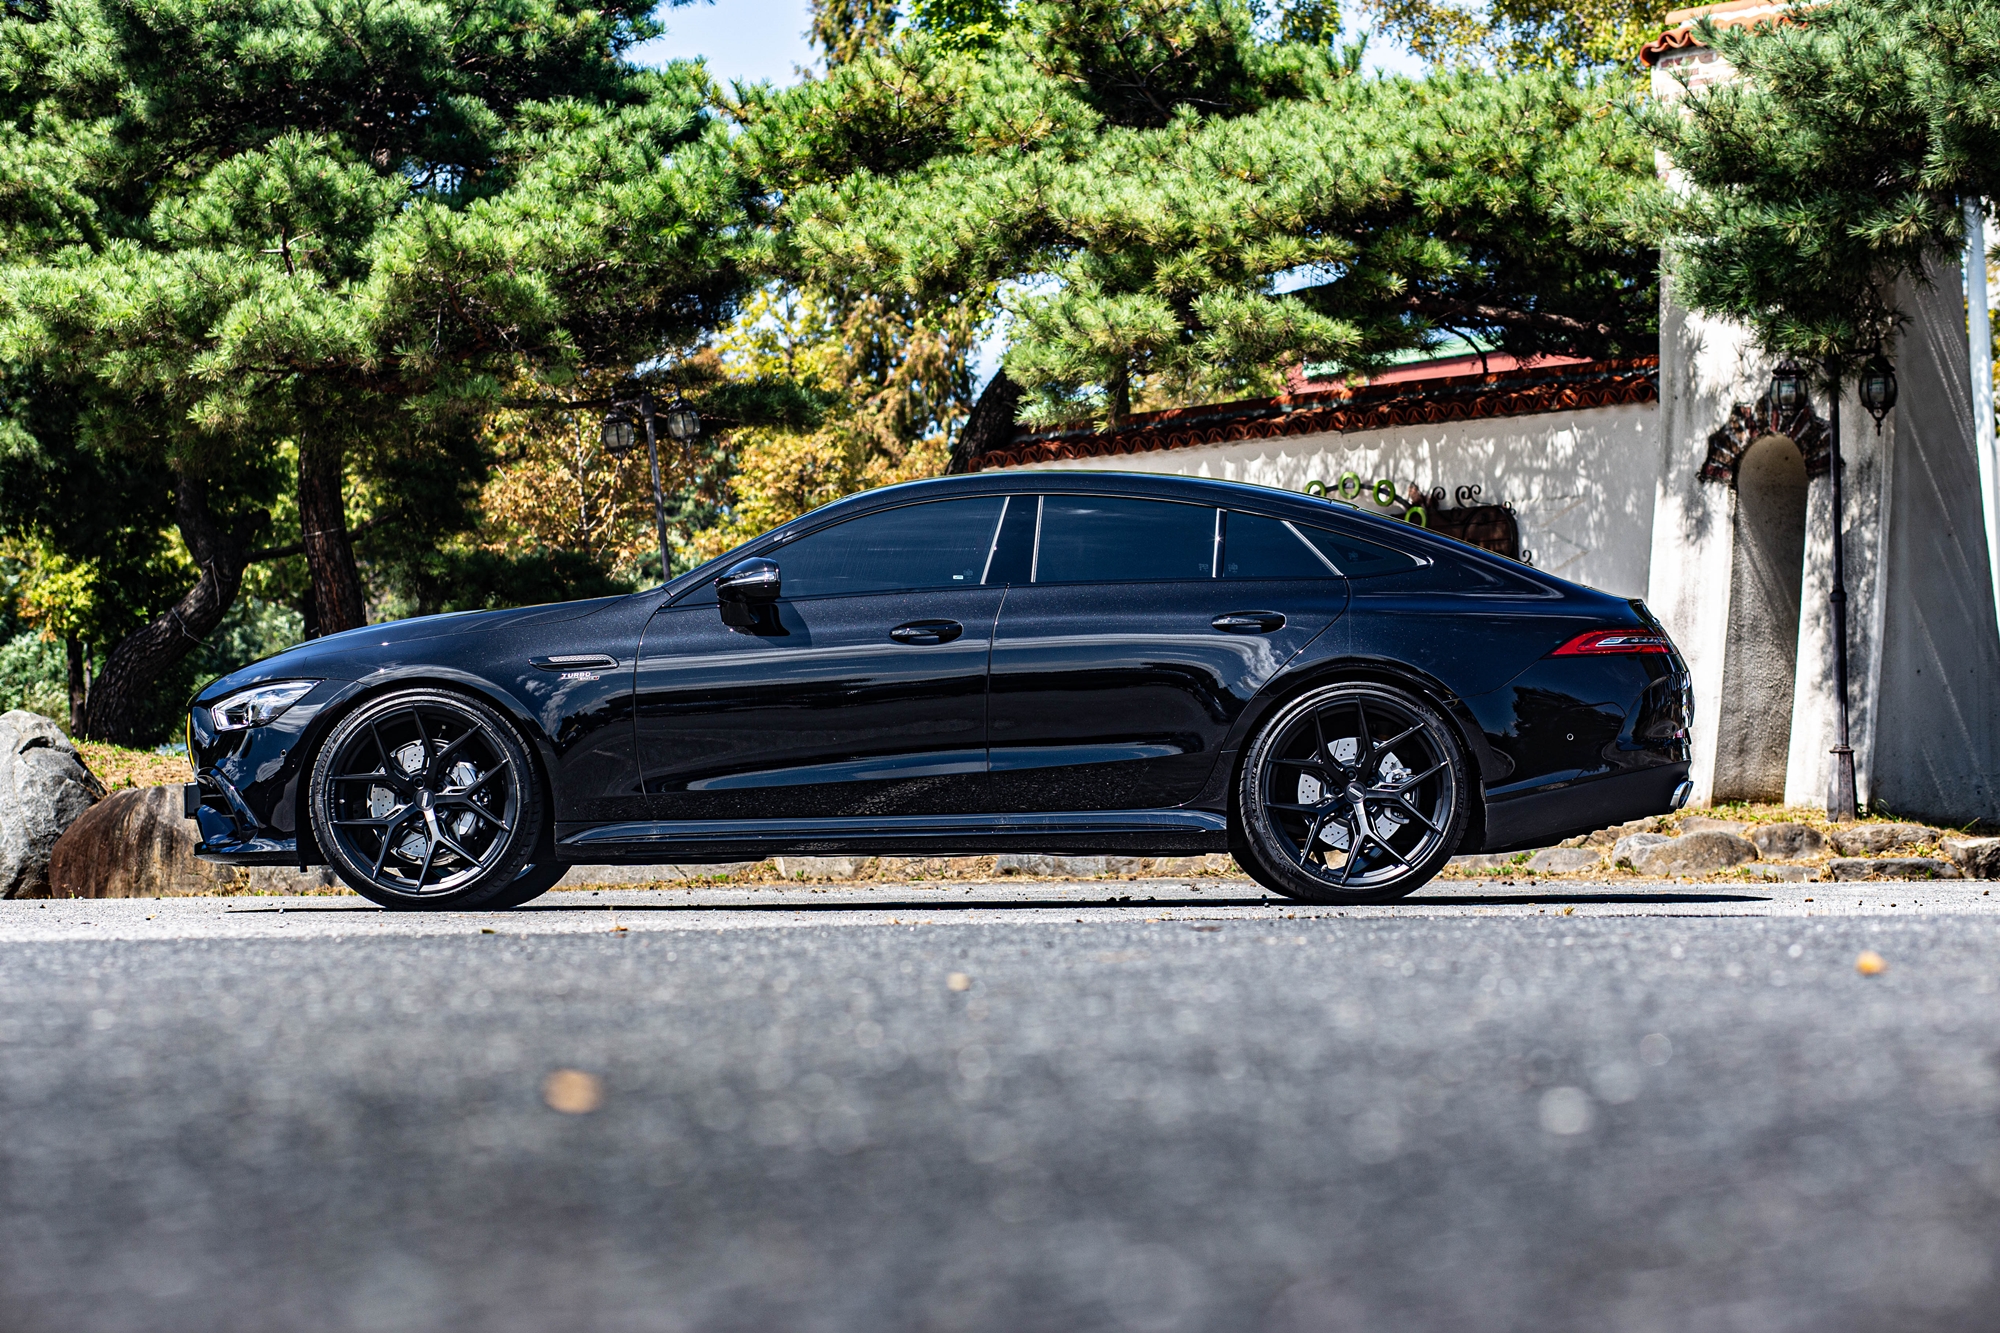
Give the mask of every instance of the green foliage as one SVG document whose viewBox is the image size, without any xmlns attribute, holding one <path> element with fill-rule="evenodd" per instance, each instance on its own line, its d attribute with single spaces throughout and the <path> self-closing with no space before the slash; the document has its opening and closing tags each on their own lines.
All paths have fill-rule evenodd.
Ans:
<svg viewBox="0 0 2000 1333">
<path fill-rule="evenodd" d="M 922 301 L 983 286 L 1012 286 L 1013 339 L 1004 363 L 1041 420 L 1124 415 L 1138 400 L 1179 401 L 1265 386 L 1279 363 L 1332 359 L 1357 372 L 1450 331 L 1508 351 L 1606 354 L 1649 349 L 1656 309 L 1653 250 L 1615 220 L 1628 195 L 1653 189 L 1650 146 L 1609 109 L 1612 90 L 1565 75 L 1446 73 L 1418 82 L 1357 76 L 1352 51 L 1258 37 L 1250 8 L 1239 3 L 1082 0 L 1064 5 L 1025 3 L 990 49 L 951 49 L 920 31 L 789 92 L 748 102 L 743 151 L 756 170 L 784 190 L 785 262 L 817 283 L 896 287 Z"/>
<path fill-rule="evenodd" d="M 1425 61 L 1448 66 L 1491 65 L 1502 69 L 1593 70 L 1629 76 L 1642 46 L 1661 34 L 1668 11 L 1680 7 L 1679 0 L 1491 0 L 1479 8 L 1443 0 L 1372 0 L 1364 6 L 1375 18 L 1378 31 L 1404 45 Z"/>
<path fill-rule="evenodd" d="M 33 630 L 23 630 L 0 642 L 0 712 L 19 709 L 40 714 L 67 726 L 69 710 L 65 651 L 62 644 Z"/>
<path fill-rule="evenodd" d="M 1642 108 L 1639 113 L 1690 188 L 1660 200 L 1652 219 L 1670 252 L 1674 292 L 1685 305 L 1746 321 L 1767 350 L 1804 356 L 1843 376 L 1891 334 L 1903 318 L 1892 302 L 1898 276 L 1923 279 L 1932 264 L 1952 264 L 1963 241 L 1961 199 L 2000 195 L 2000 10 L 1978 0 L 1837 0 L 1796 14 L 1778 29 L 1702 30 L 1743 76 L 1737 81 L 1688 91 L 1678 103 Z"/>
</svg>

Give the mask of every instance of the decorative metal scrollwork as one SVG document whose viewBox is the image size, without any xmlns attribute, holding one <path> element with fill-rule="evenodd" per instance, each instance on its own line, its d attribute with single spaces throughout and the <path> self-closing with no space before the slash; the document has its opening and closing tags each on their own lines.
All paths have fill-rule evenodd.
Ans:
<svg viewBox="0 0 2000 1333">
<path fill-rule="evenodd" d="M 1768 393 L 1752 404 L 1734 403 L 1722 428 L 1707 437 L 1708 452 L 1700 471 L 1701 479 L 1734 487 L 1743 457 L 1755 442 L 1778 434 L 1789 438 L 1800 451 L 1809 477 L 1821 477 L 1829 471 L 1830 455 L 1826 424 L 1809 405 L 1787 418 L 1773 410 Z"/>
<path fill-rule="evenodd" d="M 1533 564 L 1532 554 L 1520 546 L 1518 521 L 1511 504 L 1478 504 L 1484 488 L 1476 484 L 1456 487 L 1457 507 L 1446 508 L 1446 489 L 1438 485 L 1427 492 L 1412 481 L 1403 492 L 1394 479 L 1384 477 L 1369 482 L 1353 471 L 1341 474 L 1332 485 L 1315 478 L 1302 487 L 1305 493 L 1362 507 L 1363 497 L 1386 516 L 1426 527 L 1524 563 Z"/>
</svg>

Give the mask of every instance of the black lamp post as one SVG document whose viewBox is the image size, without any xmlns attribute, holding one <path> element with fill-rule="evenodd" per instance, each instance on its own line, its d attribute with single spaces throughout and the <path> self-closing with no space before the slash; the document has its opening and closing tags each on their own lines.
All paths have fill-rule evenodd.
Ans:
<svg viewBox="0 0 2000 1333">
<path fill-rule="evenodd" d="M 654 396 L 648 390 L 633 400 L 614 402 L 606 413 L 602 429 L 602 440 L 607 452 L 620 455 L 637 447 L 638 427 L 642 425 L 649 458 L 655 512 L 656 532 L 662 559 L 662 582 L 669 578 L 670 562 L 669 543 L 664 511 L 664 494 L 657 446 L 656 417 L 663 417 L 668 435 L 683 448 L 699 436 L 701 425 L 699 413 L 677 399 L 663 414 L 657 412 Z"/>
<path fill-rule="evenodd" d="M 1841 377 L 1837 362 L 1827 366 L 1830 398 L 1828 419 L 1830 498 L 1832 540 L 1832 584 L 1829 597 L 1834 642 L 1837 713 L 1836 745 L 1832 749 L 1834 768 L 1827 806 L 1830 820 L 1847 821 L 1857 818 L 1857 795 L 1849 725 L 1846 595 L 1844 575 L 1843 490 L 1840 423 Z M 1878 351 L 1863 367 L 1857 385 L 1863 407 L 1876 419 L 1877 429 L 1897 398 L 1893 368 Z M 1789 394 L 1804 395 L 1804 375 L 1788 359 L 1774 375 L 1771 393 L 1774 408 Z"/>
</svg>

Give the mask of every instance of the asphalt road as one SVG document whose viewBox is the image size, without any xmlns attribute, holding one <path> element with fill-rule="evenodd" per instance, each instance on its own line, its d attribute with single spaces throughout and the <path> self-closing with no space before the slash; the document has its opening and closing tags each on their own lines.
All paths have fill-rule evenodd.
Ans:
<svg viewBox="0 0 2000 1333">
<path fill-rule="evenodd" d="M 1272 903 L 1241 882 L 562 893 L 516 913 L 419 918 L 378 913 L 349 898 L 0 904 L 0 1331 L 120 1330 L 1311 1330 L 1958 1330 L 2000 1327 L 2000 914 L 1992 885 L 1448 885 L 1394 907 L 1333 912 Z"/>
</svg>

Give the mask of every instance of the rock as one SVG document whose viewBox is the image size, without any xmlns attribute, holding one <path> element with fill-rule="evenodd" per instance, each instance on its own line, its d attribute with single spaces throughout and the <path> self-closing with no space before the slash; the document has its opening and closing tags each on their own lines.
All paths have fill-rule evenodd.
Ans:
<svg viewBox="0 0 2000 1333">
<path fill-rule="evenodd" d="M 1598 830 L 1584 837 L 1579 845 L 1612 849 L 1623 838 L 1636 834 L 1658 834 L 1661 828 L 1663 817 L 1651 816 Z"/>
<path fill-rule="evenodd" d="M 1966 877 L 1980 879 L 2000 879 L 2000 837 L 1948 837 L 1941 840 L 1940 847 Z"/>
<path fill-rule="evenodd" d="M 194 850 L 198 840 L 196 823 L 184 816 L 180 787 L 160 786 L 117 790 L 94 805 L 71 825 L 54 847 L 49 870 L 49 896 L 60 898 L 113 898 L 187 896 L 241 891 L 247 876 L 241 868 L 196 860 Z"/>
<path fill-rule="evenodd" d="M 1792 882 L 1810 882 L 1814 880 L 1817 872 L 1815 867 L 1800 865 L 1776 864 L 1753 864 L 1742 867 L 1745 872 L 1755 877 L 1768 880 Z"/>
<path fill-rule="evenodd" d="M 1643 874 L 1659 876 L 1698 875 L 1716 872 L 1758 858 L 1758 850 L 1747 839 L 1726 831 L 1710 830 L 1691 833 L 1663 842 L 1637 849 L 1631 859 L 1633 866 Z"/>
<path fill-rule="evenodd" d="M 1517 852 L 1502 853 L 1477 853 L 1454 856 L 1448 862 L 1448 867 L 1469 870 L 1483 870 L 1520 869 L 1525 863 L 1525 853 Z"/>
<path fill-rule="evenodd" d="M 1540 851 L 1527 861 L 1526 868 L 1535 871 L 1564 873 L 1598 869 L 1602 867 L 1602 856 L 1595 849 L 1558 847 Z"/>
<path fill-rule="evenodd" d="M 1241 877 L 1245 874 L 1230 855 L 1223 853 L 1211 853 L 1197 856 L 1154 858 L 1149 868 L 1149 873 L 1161 876 L 1219 875 Z"/>
<path fill-rule="evenodd" d="M 1943 859 L 1919 857 L 1882 857 L 1878 858 L 1838 858 L 1830 862 L 1827 868 L 1831 879 L 1850 881 L 1874 879 L 1911 880 L 1956 879 L 1961 877 L 1957 868 Z"/>
<path fill-rule="evenodd" d="M 1741 835 L 1748 826 L 1747 822 L 1718 819 L 1704 816 L 1692 816 L 1681 819 L 1678 830 L 1682 835 L 1705 832 L 1718 832 Z"/>
<path fill-rule="evenodd" d="M 784 879 L 825 879 L 846 880 L 855 878 L 864 864 L 863 859 L 850 857 L 796 856 L 782 856 L 775 859 L 778 875 Z"/>
<path fill-rule="evenodd" d="M 753 872 L 763 862 L 730 862 L 726 863 L 707 863 L 635 865 L 574 865 L 567 871 L 557 887 L 562 888 L 637 885 L 665 882 L 701 881 L 737 878 Z"/>
<path fill-rule="evenodd" d="M 1844 857 L 1875 856 L 1898 847 L 1935 844 L 1944 835 L 1941 830 L 1922 825 L 1902 823 L 1852 825 L 1835 831 L 1832 840 L 1837 851 Z"/>
<path fill-rule="evenodd" d="M 0 898 L 46 897 L 51 856 L 61 836 L 103 796 L 105 791 L 57 725 L 43 716 L 18 710 L 0 713 Z"/>
<path fill-rule="evenodd" d="M 1613 854 L 1614 864 L 1629 866 L 1635 864 L 1633 858 L 1642 850 L 1674 841 L 1671 836 L 1655 832 L 1637 832 L 1619 838 L 1614 845 Z"/>
<path fill-rule="evenodd" d="M 1825 849 L 1825 839 L 1818 831 L 1809 825 L 1793 822 L 1784 822 L 1753 826 L 1746 835 L 1757 848 L 1761 856 L 1768 859 L 1796 859 L 1817 855 Z"/>
<path fill-rule="evenodd" d="M 1092 878 L 1112 874 L 1136 874 L 1144 868 L 1141 858 L 1104 856 L 1064 856 L 1009 854 L 997 858 L 995 870 L 1000 875 L 1025 875 L 1041 878 Z"/>
</svg>

